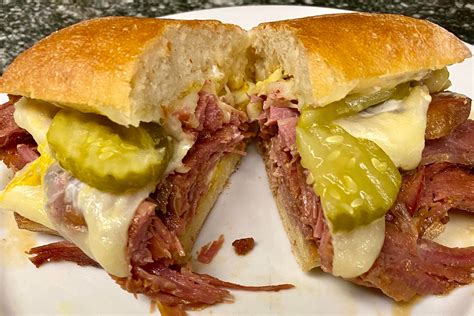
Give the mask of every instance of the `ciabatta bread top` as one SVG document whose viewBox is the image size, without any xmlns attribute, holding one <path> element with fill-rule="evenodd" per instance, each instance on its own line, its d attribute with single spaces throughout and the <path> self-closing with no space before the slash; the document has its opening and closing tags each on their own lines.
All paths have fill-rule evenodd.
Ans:
<svg viewBox="0 0 474 316">
<path fill-rule="evenodd" d="M 307 104 L 322 106 L 339 99 L 352 92 L 362 92 L 374 86 L 388 86 L 422 76 L 430 70 L 439 69 L 451 64 L 460 62 L 471 55 L 470 50 L 456 37 L 444 29 L 430 22 L 397 15 L 355 13 L 317 16 L 298 19 L 264 23 L 251 30 L 250 35 L 256 60 L 255 71 L 257 80 L 262 80 L 280 66 L 289 75 L 294 76 L 298 96 Z"/>
<path fill-rule="evenodd" d="M 38 99 L 77 109 L 84 112 L 92 112 L 106 115 L 115 122 L 125 125 L 138 125 L 140 121 L 160 121 L 172 103 L 192 87 L 203 83 L 217 73 L 226 78 L 233 75 L 233 80 L 241 80 L 246 62 L 245 51 L 248 45 L 247 35 L 240 27 L 215 21 L 183 21 L 163 19 L 124 17 L 108 17 L 81 22 L 52 34 L 18 56 L 8 68 L 0 79 L 0 92 Z"/>
</svg>

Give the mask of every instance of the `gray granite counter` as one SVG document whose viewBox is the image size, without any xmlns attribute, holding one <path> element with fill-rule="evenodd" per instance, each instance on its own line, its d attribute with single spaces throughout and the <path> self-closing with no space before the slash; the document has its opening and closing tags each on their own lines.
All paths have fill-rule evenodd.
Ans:
<svg viewBox="0 0 474 316">
<path fill-rule="evenodd" d="M 412 2 L 403 0 L 385 1 L 372 1 L 350 0 L 343 1 L 301 0 L 291 0 L 287 1 L 277 0 L 173 0 L 138 2 L 128 0 L 116 1 L 71 1 L 63 2 L 68 4 L 56 5 L 27 1 L 13 1 L 3 0 L 0 5 L 0 73 L 15 56 L 38 40 L 54 31 L 82 20 L 102 16 L 123 15 L 157 17 L 174 13 L 196 10 L 239 5 L 262 4 L 282 4 L 305 5 L 331 7 L 359 11 L 397 13 L 427 19 L 443 26 L 465 41 L 474 44 L 474 5 L 471 0 L 458 0 L 454 1 L 438 0 Z"/>
</svg>

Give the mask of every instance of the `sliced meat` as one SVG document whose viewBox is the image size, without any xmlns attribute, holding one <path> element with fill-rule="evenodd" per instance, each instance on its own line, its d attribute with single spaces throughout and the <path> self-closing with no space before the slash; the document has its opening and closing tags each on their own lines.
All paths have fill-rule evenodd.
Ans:
<svg viewBox="0 0 474 316">
<path fill-rule="evenodd" d="M 398 197 L 401 203 L 405 205 L 408 211 L 412 216 L 419 209 L 420 201 L 423 194 L 425 183 L 425 166 L 419 166 L 416 170 L 407 172 L 403 175 L 403 179 Z"/>
<path fill-rule="evenodd" d="M 0 106 L 0 148 L 5 147 L 28 133 L 25 131 L 16 124 L 13 117 L 15 109 L 14 106 L 15 102 L 9 101 Z"/>
<path fill-rule="evenodd" d="M 255 243 L 254 238 L 250 237 L 249 238 L 245 238 L 234 240 L 232 244 L 236 253 L 237 254 L 241 256 L 245 255 L 249 252 L 254 248 Z"/>
<path fill-rule="evenodd" d="M 259 136 L 260 139 L 259 144 L 260 150 L 268 157 L 270 164 L 269 180 L 273 189 L 278 191 L 289 214 L 298 225 L 307 239 L 319 242 L 324 226 L 324 221 L 321 206 L 319 202 L 319 197 L 315 195 L 313 189 L 306 183 L 307 173 L 301 165 L 299 156 L 295 150 L 295 143 L 288 144 L 287 139 L 296 139 L 294 127 L 291 131 L 285 127 L 281 130 L 278 126 L 283 125 L 280 121 L 295 120 L 295 126 L 297 118 L 295 116 L 296 110 L 292 109 L 288 109 L 272 111 L 273 107 L 269 107 L 264 111 L 259 119 L 259 123 L 261 128 Z M 273 121 L 273 124 L 266 124 L 267 121 Z M 291 134 L 286 136 L 281 136 L 285 133 Z"/>
<path fill-rule="evenodd" d="M 172 253 L 172 245 L 178 240 L 173 231 L 164 225 L 160 225 L 160 232 L 156 233 L 156 221 L 160 217 L 151 211 L 153 207 L 150 202 L 144 202 L 139 208 L 129 232 L 129 252 L 132 259 L 131 277 L 125 278 L 114 278 L 125 290 L 137 294 L 144 294 L 153 299 L 157 300 L 166 305 L 181 305 L 189 307 L 205 306 L 231 300 L 230 292 L 221 288 L 234 288 L 248 290 L 270 290 L 288 288 L 288 285 L 281 285 L 265 287 L 247 287 L 225 282 L 209 276 L 197 274 L 183 267 L 174 264 Z M 209 248 L 211 253 L 215 253 L 224 241 L 222 234 L 218 241 L 212 243 Z M 158 243 L 154 240 L 158 239 Z"/>
<path fill-rule="evenodd" d="M 245 286 L 229 282 L 226 282 L 206 274 L 196 274 L 213 285 L 225 288 L 240 290 L 251 291 L 260 291 L 265 292 L 267 291 L 276 292 L 289 289 L 294 288 L 294 285 L 290 284 L 269 285 L 265 286 Z"/>
<path fill-rule="evenodd" d="M 183 248 L 176 234 L 168 229 L 163 223 L 159 217 L 155 215 L 156 204 L 148 201 L 144 201 L 138 207 L 129 229 L 129 238 L 127 250 L 132 266 L 140 266 L 162 259 L 172 260 L 173 255 L 181 257 L 185 255 Z"/>
<path fill-rule="evenodd" d="M 13 144 L 7 147 L 0 148 L 0 159 L 4 162 L 6 166 L 15 171 L 21 170 L 26 164 L 36 159 L 37 155 L 36 148 L 37 146 L 31 138 L 30 140 L 22 139 L 21 142 L 23 143 L 17 145 Z M 25 153 L 25 152 L 21 153 L 17 148 L 21 148 L 21 150 L 26 150 L 29 152 Z M 19 139 L 16 140 L 20 141 Z"/>
<path fill-rule="evenodd" d="M 72 243 L 67 241 L 61 241 L 37 247 L 31 249 L 26 253 L 33 255 L 28 259 L 37 267 L 39 267 L 45 263 L 50 262 L 65 261 L 74 262 L 81 266 L 92 266 L 99 267 L 99 265 L 85 254 L 76 246 Z"/>
<path fill-rule="evenodd" d="M 266 110 L 267 112 L 267 116 L 264 124 L 268 126 L 268 125 L 277 124 L 281 121 L 284 120 L 291 118 L 298 118 L 299 114 L 297 110 L 296 109 L 281 107 L 271 106 Z"/>
<path fill-rule="evenodd" d="M 278 121 L 278 127 L 279 132 L 278 134 L 279 140 L 281 143 L 283 149 L 288 151 L 291 150 L 296 150 L 295 143 L 296 145 L 296 128 L 298 117 L 291 117 L 284 119 Z"/>
<path fill-rule="evenodd" d="M 148 246 L 150 239 L 153 239 L 152 233 L 151 224 L 155 215 L 156 204 L 144 200 L 137 209 L 135 215 L 129 228 L 128 237 L 129 235 L 127 250 L 128 256 L 132 265 L 144 265 L 153 261 L 152 253 Z M 169 251 L 169 247 L 163 247 L 162 256 L 163 257 L 171 258 L 171 254 Z"/>
<path fill-rule="evenodd" d="M 317 197 L 311 187 L 306 184 L 306 180 L 305 171 L 301 165 L 299 157 L 293 157 L 291 153 L 282 148 L 280 140 L 277 136 L 268 141 L 262 142 L 260 146 L 264 152 L 267 152 L 271 160 L 270 171 L 272 175 L 270 178 L 271 186 L 278 191 L 289 214 L 299 226 L 307 240 L 319 240 L 321 231 L 320 219 L 322 219 L 322 209 L 319 202 L 319 197 Z"/>
<path fill-rule="evenodd" d="M 15 110 L 14 103 L 18 101 L 19 97 L 10 97 L 10 100 L 4 104 L 0 106 L 0 158 L 7 166 L 15 171 L 22 169 L 25 165 L 38 157 L 38 153 L 36 149 L 37 146 L 32 137 L 28 132 L 21 128 L 15 123 L 13 115 Z"/>
<path fill-rule="evenodd" d="M 465 166 L 446 163 L 440 163 L 431 165 L 424 167 L 420 167 L 418 173 L 423 173 L 423 180 L 418 201 L 416 211 L 414 215 L 418 221 L 418 231 L 420 235 L 429 238 L 433 238 L 443 230 L 443 225 L 449 221 L 448 211 L 452 209 L 456 209 L 470 212 L 474 212 L 474 173 L 472 169 Z"/>
<path fill-rule="evenodd" d="M 468 120 L 463 123 L 450 134 L 439 139 L 433 140 L 427 140 L 423 152 L 421 163 L 426 165 L 437 162 L 447 162 L 466 165 L 474 165 L 474 120 Z"/>
<path fill-rule="evenodd" d="M 462 248 L 449 248 L 419 237 L 416 226 L 416 218 L 412 218 L 402 203 L 397 205 L 391 210 L 392 220 L 386 222 L 386 238 L 380 255 L 369 271 L 360 277 L 351 281 L 359 284 L 380 289 L 387 295 L 398 301 L 409 301 L 417 295 L 444 294 L 458 286 L 471 283 L 473 281 L 471 273 L 474 266 L 474 247 Z"/>
<path fill-rule="evenodd" d="M 137 294 L 145 294 L 150 297 L 158 300 L 162 303 L 168 305 L 184 305 L 194 307 L 201 307 L 223 302 L 231 302 L 233 298 L 225 288 L 250 291 L 279 291 L 293 288 L 294 286 L 290 284 L 286 284 L 266 286 L 244 286 L 229 282 L 222 281 L 209 275 L 193 273 L 189 269 L 183 268 L 176 270 L 170 267 L 165 267 L 159 263 L 153 263 L 141 268 L 136 268 L 131 272 L 135 276 L 131 279 L 115 278 L 116 282 L 129 292 Z"/>
<path fill-rule="evenodd" d="M 26 144 L 22 143 L 24 144 L 18 144 L 17 147 L 17 151 L 20 158 L 25 162 L 30 162 L 38 158 L 39 154 L 36 148 L 36 145 Z"/>
<path fill-rule="evenodd" d="M 115 278 L 118 284 L 128 291 L 135 294 L 144 294 L 152 298 L 156 298 L 165 305 L 193 304 L 210 305 L 222 302 L 231 298 L 230 293 L 226 290 L 216 287 L 197 275 L 184 269 L 179 268 L 167 267 L 160 262 L 156 262 L 142 267 L 136 267 L 132 269 L 132 277 L 128 278 Z"/>
<path fill-rule="evenodd" d="M 209 264 L 217 254 L 218 252 L 221 248 L 224 242 L 224 235 L 221 234 L 217 240 L 210 242 L 202 247 L 201 248 L 197 258 L 198 261 L 202 263 Z"/>
<path fill-rule="evenodd" d="M 199 125 L 196 130 L 200 132 L 204 132 L 210 134 L 216 131 L 222 127 L 224 123 L 224 114 L 218 105 L 218 101 L 217 97 L 213 94 L 203 91 L 199 92 L 199 100 L 197 105 L 195 114 L 199 123 Z"/>
<path fill-rule="evenodd" d="M 166 226 L 171 228 L 178 236 L 182 235 L 195 212 L 198 204 L 201 197 L 207 193 L 209 182 L 209 175 L 225 154 L 241 150 L 244 148 L 246 140 L 250 135 L 247 131 L 248 126 L 245 122 L 245 117 L 235 110 L 231 116 L 230 121 L 222 126 L 222 128 L 211 134 L 207 132 L 202 132 L 198 134 L 197 140 L 186 156 L 183 160 L 184 165 L 190 170 L 186 173 L 176 173 L 171 175 L 162 183 L 158 187 L 159 193 L 154 195 L 154 198 L 160 201 L 161 206 L 160 210 L 166 210 L 161 217 Z M 163 203 L 165 199 L 167 202 Z"/>
<path fill-rule="evenodd" d="M 451 132 L 468 119 L 471 108 L 471 99 L 463 95 L 447 91 L 432 94 L 432 99 L 427 112 L 427 124 L 425 132 L 425 139 L 430 140 L 437 139 L 451 134 Z"/>
</svg>

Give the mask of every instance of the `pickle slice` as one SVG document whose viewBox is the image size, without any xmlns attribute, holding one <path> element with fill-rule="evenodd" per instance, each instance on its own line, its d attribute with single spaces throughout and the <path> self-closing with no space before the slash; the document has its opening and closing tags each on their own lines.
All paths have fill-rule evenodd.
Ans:
<svg viewBox="0 0 474 316">
<path fill-rule="evenodd" d="M 308 127 L 314 124 L 324 124 L 328 122 L 331 122 L 337 119 L 358 113 L 370 107 L 381 103 L 390 99 L 403 99 L 410 93 L 410 83 L 408 82 L 389 89 L 383 89 L 369 95 L 359 94 L 352 94 L 341 100 L 332 103 L 324 107 L 316 108 L 308 108 L 304 110 L 300 118 L 302 126 Z"/>
<path fill-rule="evenodd" d="M 320 196 L 324 213 L 333 232 L 350 231 L 359 226 L 365 225 L 383 216 L 395 201 L 401 182 L 401 176 L 394 164 L 381 148 L 371 141 L 353 137 L 342 128 L 336 125 L 329 125 L 325 126 L 313 124 L 310 128 L 300 122 L 296 130 L 296 137 L 297 147 L 301 157 L 302 166 L 310 171 L 315 193 Z"/>
<path fill-rule="evenodd" d="M 444 67 L 444 68 L 433 71 L 428 77 L 423 80 L 423 84 L 425 84 L 428 88 L 429 89 L 430 93 L 433 93 L 441 91 L 449 87 L 451 84 L 449 80 L 449 73 L 446 67 Z"/>
<path fill-rule="evenodd" d="M 61 166 L 73 174 L 79 180 L 103 191 L 118 193 L 133 189 L 139 189 L 152 182 L 158 182 L 170 159 L 172 142 L 170 138 L 165 135 L 161 127 L 152 123 L 142 124 L 138 127 L 125 127 L 114 123 L 102 116 L 61 109 L 54 118 L 47 134 L 47 139 L 50 147 Z"/>
</svg>

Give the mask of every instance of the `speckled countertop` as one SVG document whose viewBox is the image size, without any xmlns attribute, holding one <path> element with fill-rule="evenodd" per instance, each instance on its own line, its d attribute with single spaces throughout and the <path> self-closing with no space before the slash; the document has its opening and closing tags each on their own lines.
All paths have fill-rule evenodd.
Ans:
<svg viewBox="0 0 474 316">
<path fill-rule="evenodd" d="M 443 26 L 465 41 L 474 44 L 474 5 L 472 0 L 457 0 L 453 1 L 441 0 L 430 0 L 408 1 L 404 0 L 384 1 L 377 0 L 373 1 L 349 0 L 342 1 L 326 0 L 291 0 L 287 1 L 277 0 L 169 0 L 140 2 L 131 0 L 111 1 L 65 1 L 60 4 L 49 4 L 33 1 L 15 1 L 3 0 L 0 4 L 0 73 L 8 65 L 15 56 L 41 38 L 56 30 L 82 20 L 101 16 L 120 15 L 143 16 L 156 17 L 180 12 L 238 5 L 273 4 L 307 5 L 329 7 L 360 11 L 396 13 L 427 19 Z"/>
</svg>

